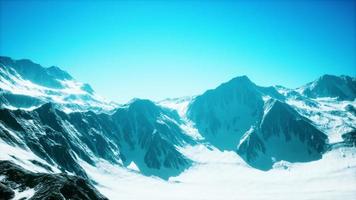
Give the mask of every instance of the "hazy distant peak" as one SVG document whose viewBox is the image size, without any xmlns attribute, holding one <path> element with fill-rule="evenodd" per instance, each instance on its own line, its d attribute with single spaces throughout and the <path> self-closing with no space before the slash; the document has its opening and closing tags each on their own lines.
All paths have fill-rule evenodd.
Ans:
<svg viewBox="0 0 356 200">
<path fill-rule="evenodd" d="M 354 100 L 356 97 L 356 79 L 352 77 L 344 75 L 340 76 L 330 75 L 327 74 L 322 76 L 316 80 L 307 84 L 304 86 L 300 88 L 301 93 L 307 96 L 312 98 L 327 97 L 335 97 L 339 100 Z"/>
<path fill-rule="evenodd" d="M 47 73 L 48 73 L 53 76 L 61 80 L 70 80 L 74 78 L 70 75 L 70 74 L 56 66 L 52 66 L 47 68 L 46 69 Z"/>
</svg>

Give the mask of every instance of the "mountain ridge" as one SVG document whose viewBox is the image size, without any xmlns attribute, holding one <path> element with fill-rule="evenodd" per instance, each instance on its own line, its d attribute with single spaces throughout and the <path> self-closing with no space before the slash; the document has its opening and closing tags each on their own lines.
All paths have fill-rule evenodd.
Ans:
<svg viewBox="0 0 356 200">
<path fill-rule="evenodd" d="M 53 66 L 48 68 L 42 67 L 42 66 L 27 59 L 19 60 L 14 60 L 8 57 L 0 56 L 0 97 L 1 107 L 12 108 L 10 107 L 27 109 L 30 108 L 37 107 L 47 102 L 53 102 L 67 112 L 74 111 L 96 110 L 105 112 L 113 109 L 118 104 L 108 101 L 97 95 L 90 85 L 82 83 L 77 81 L 65 71 Z"/>
<path fill-rule="evenodd" d="M 95 185 L 97 181 L 92 177 L 88 167 L 96 168 L 100 163 L 104 162 L 113 167 L 131 170 L 133 166 L 135 172 L 147 177 L 155 176 L 167 181 L 193 169 L 202 163 L 187 154 L 187 149 L 203 146 L 210 151 L 230 152 L 243 159 L 246 164 L 255 169 L 264 171 L 273 170 L 275 166 L 282 162 L 295 163 L 306 163 L 322 159 L 325 153 L 341 146 L 350 148 L 354 148 L 354 136 L 356 116 L 353 111 L 356 106 L 353 96 L 354 78 L 342 77 L 332 77 L 333 81 L 324 86 L 325 78 L 321 78 L 298 89 L 271 86 L 267 87 L 256 85 L 246 76 L 239 76 L 201 94 L 193 97 L 177 98 L 156 102 L 146 99 L 134 99 L 125 104 L 111 104 L 97 97 L 95 92 L 89 85 L 78 82 L 66 72 L 57 67 L 44 68 L 36 63 L 33 67 L 50 70 L 49 77 L 54 76 L 59 78 L 49 80 L 36 77 L 32 81 L 23 77 L 33 77 L 32 73 L 23 76 L 14 69 L 6 64 L 12 62 L 10 58 L 0 56 L 0 144 L 23 151 L 29 151 L 36 159 L 25 159 L 16 153 L 5 154 L 0 156 L 26 167 L 28 162 L 47 173 L 52 174 L 56 172 L 75 175 L 84 179 L 86 183 Z M 350 79 L 352 84 L 343 84 L 342 90 L 337 90 L 339 81 L 344 82 Z M 23 60 L 21 64 L 28 64 L 30 60 Z M 56 81 L 60 84 L 61 89 L 54 85 Z M 312 95 L 321 91 L 320 95 Z M 44 80 L 44 84 L 37 82 Z M 325 87 L 329 90 L 320 89 Z"/>
</svg>

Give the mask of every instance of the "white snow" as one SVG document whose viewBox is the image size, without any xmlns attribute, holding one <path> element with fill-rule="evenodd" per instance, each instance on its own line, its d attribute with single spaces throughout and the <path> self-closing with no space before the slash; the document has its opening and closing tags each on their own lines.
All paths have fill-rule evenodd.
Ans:
<svg viewBox="0 0 356 200">
<path fill-rule="evenodd" d="M 32 107 L 21 108 L 21 110 L 30 111 L 34 110 L 35 109 L 41 107 L 39 106 L 30 106 Z M 3 109 L 4 108 L 11 110 L 15 110 L 19 109 L 19 108 L 9 105 L 3 105 Z"/>
<path fill-rule="evenodd" d="M 342 141 L 342 134 L 346 133 L 350 131 L 355 127 L 356 121 L 356 116 L 344 110 L 347 105 L 349 105 L 356 107 L 356 101 L 338 101 L 333 98 L 326 98 L 310 99 L 309 101 L 315 103 L 316 107 L 310 106 L 304 101 L 291 98 L 288 98 L 286 102 L 290 105 L 294 107 L 300 114 L 308 118 L 321 130 L 328 135 L 329 141 L 331 143 L 336 143 Z"/>
<path fill-rule="evenodd" d="M 132 161 L 127 167 L 129 169 L 133 170 L 134 171 L 138 171 L 139 173 L 139 169 L 136 164 Z"/>
<path fill-rule="evenodd" d="M 177 177 L 173 177 L 166 181 L 156 178 L 147 177 L 130 171 L 119 166 L 115 166 L 101 160 L 98 164 L 96 168 L 83 162 L 81 164 L 88 173 L 91 178 L 98 182 L 97 189 L 111 199 L 153 199 L 158 200 L 162 199 L 209 200 L 222 199 L 226 200 L 245 199 L 271 199 L 275 200 L 294 199 L 302 199 L 306 200 L 310 199 L 335 199 L 352 200 L 356 198 L 356 155 L 354 149 L 341 149 L 335 150 L 324 155 L 323 159 L 308 163 L 293 163 L 279 162 L 274 169 L 266 172 L 257 170 L 246 165 L 236 153 L 232 152 L 222 152 L 214 148 L 208 148 L 202 144 L 194 147 L 187 147 L 185 151 L 189 157 L 197 161 L 195 165 L 187 170 Z"/>
<path fill-rule="evenodd" d="M 166 99 L 157 103 L 159 105 L 176 111 L 181 118 L 182 124 L 176 124 L 180 126 L 180 127 L 184 132 L 186 134 L 190 136 L 195 140 L 199 140 L 203 139 L 203 138 L 195 127 L 195 125 L 192 121 L 187 118 L 186 113 L 189 105 L 193 99 L 195 97 L 181 97 L 183 98 Z"/>
<path fill-rule="evenodd" d="M 180 127 L 184 132 L 186 134 L 193 138 L 193 139 L 198 140 L 202 140 L 203 138 L 199 132 L 195 127 L 195 124 L 191 121 L 185 118 L 183 118 L 182 121 L 183 122 L 180 126 Z"/>
<path fill-rule="evenodd" d="M 48 173 L 49 171 L 39 166 L 32 163 L 31 160 L 33 160 L 46 164 L 51 167 L 52 171 L 58 173 L 61 171 L 57 169 L 59 168 L 58 167 L 49 165 L 46 161 L 40 158 L 31 152 L 31 151 L 23 149 L 19 147 L 17 147 L 11 146 L 7 144 L 0 139 L 0 160 L 9 160 L 14 163 L 19 165 L 30 171 L 35 172 L 46 172 Z"/>
<path fill-rule="evenodd" d="M 66 80 L 64 81 L 60 81 L 63 86 L 65 86 L 65 88 L 60 90 L 62 91 L 61 92 L 68 94 L 86 94 L 86 92 L 80 88 L 84 85 L 83 84 L 76 81 L 70 80 Z"/>
<path fill-rule="evenodd" d="M 62 106 L 66 112 L 80 111 L 89 109 L 90 108 L 99 108 L 105 111 L 111 110 L 115 108 L 117 104 L 113 102 L 108 101 L 96 94 L 91 94 L 82 89 L 82 87 L 84 84 L 75 80 L 58 81 L 62 84 L 63 88 L 61 89 L 46 87 L 33 83 L 29 80 L 25 80 L 15 71 L 11 68 L 7 68 L 6 70 L 1 68 L 0 71 L 0 88 L 3 90 L 12 94 L 29 96 L 30 97 L 34 97 L 42 100 L 45 102 L 51 101 L 56 103 Z M 75 97 L 74 99 L 70 97 Z"/>
<path fill-rule="evenodd" d="M 158 102 L 158 104 L 164 107 L 166 107 L 177 111 L 178 114 L 183 118 L 185 118 L 188 107 L 190 103 L 194 97 L 184 97 L 180 98 L 166 99 Z"/>
<path fill-rule="evenodd" d="M 27 188 L 27 189 L 23 191 L 15 190 L 14 189 L 15 194 L 14 198 L 11 200 L 24 200 L 29 199 L 34 195 L 36 191 L 32 188 Z"/>
<path fill-rule="evenodd" d="M 121 199 L 130 200 L 142 199 L 213 200 L 220 199 L 229 200 L 270 199 L 274 200 L 295 199 L 311 200 L 316 199 L 333 199 L 356 200 L 356 148 L 339 148 L 325 154 L 321 160 L 305 163 L 291 163 L 284 161 L 280 161 L 274 164 L 273 169 L 266 171 L 261 171 L 251 167 L 233 151 L 221 151 L 214 147 L 207 144 L 199 144 L 194 146 L 177 147 L 179 151 L 194 162 L 192 166 L 177 177 L 172 177 L 167 181 L 154 177 L 148 177 L 141 174 L 136 164 L 132 161 L 126 168 L 119 164 L 115 165 L 102 159 L 96 159 L 96 166 L 91 165 L 83 161 L 77 156 L 78 162 L 93 180 L 98 183 L 97 189 L 110 199 Z M 107 101 L 95 94 L 90 94 L 82 89 L 83 84 L 74 80 L 60 81 L 65 89 L 55 89 L 41 86 L 22 79 L 18 73 L 10 73 L 0 67 L 0 88 L 13 94 L 20 94 L 52 101 L 64 105 L 63 109 L 68 112 L 76 111 L 79 107 L 70 107 L 69 104 L 86 107 L 95 107 L 111 110 L 117 105 Z M 345 106 L 349 104 L 356 107 L 356 101 L 337 101 L 333 98 L 303 99 L 287 96 L 292 90 L 281 87 L 277 90 L 287 97 L 286 103 L 292 106 L 302 115 L 310 119 L 314 125 L 327 134 L 331 143 L 342 141 L 341 135 L 356 125 L 356 117 L 350 113 L 345 111 Z M 0 140 L 0 160 L 9 160 L 33 172 L 50 172 L 32 163 L 31 159 L 42 163 L 49 164 L 27 149 L 11 146 Z M 169 99 L 158 102 L 160 106 L 176 110 L 183 122 L 178 124 L 185 133 L 199 142 L 203 139 L 193 123 L 186 116 L 188 106 L 194 97 Z M 30 198 L 36 191 L 29 188 L 21 192 L 15 189 L 15 199 Z M 68 122 L 64 124 L 72 140 L 77 140 L 80 135 Z M 16 139 L 20 141 L 19 137 L 0 123 L 1 128 L 8 131 Z M 81 145 L 82 149 L 88 151 L 94 161 L 94 156 L 87 146 Z M 54 173 L 60 173 L 57 166 L 51 166 Z M 38 129 L 31 121 L 21 121 Z M 243 112 L 248 109 L 239 107 L 234 109 Z M 271 97 L 264 95 L 263 99 L 266 103 Z M 302 94 L 303 87 L 295 90 Z M 247 121 L 255 121 L 243 118 L 243 124 Z M 76 98 L 70 99 L 71 95 L 76 95 Z M 162 118 L 173 120 L 166 116 L 162 116 Z M 222 120 L 228 116 L 219 116 Z M 4 179 L 4 176 L 0 176 L 0 180 Z M 315 107 L 309 104 L 314 103 Z M 252 131 L 251 128 L 246 134 Z"/>
</svg>

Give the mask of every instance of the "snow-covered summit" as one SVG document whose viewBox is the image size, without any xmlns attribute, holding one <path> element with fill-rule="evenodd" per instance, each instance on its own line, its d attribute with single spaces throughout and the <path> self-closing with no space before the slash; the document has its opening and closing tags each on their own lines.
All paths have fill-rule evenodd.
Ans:
<svg viewBox="0 0 356 200">
<path fill-rule="evenodd" d="M 324 75 L 318 79 L 303 86 L 302 87 L 297 89 L 300 93 L 306 96 L 311 98 L 330 97 L 334 97 L 338 99 L 339 100 L 346 100 L 353 101 L 356 97 L 356 78 L 348 76 L 344 76 Z"/>
<path fill-rule="evenodd" d="M 246 162 L 255 167 L 261 169 L 270 169 L 274 163 L 283 160 L 294 162 L 302 162 L 320 159 L 323 152 L 326 148 L 327 140 L 327 136 L 321 131 L 316 128 L 312 121 L 298 113 L 293 107 L 287 104 L 287 98 L 289 97 L 282 94 L 274 87 L 264 87 L 256 85 L 246 77 L 243 76 L 235 78 L 228 82 L 222 84 L 215 89 L 208 91 L 192 100 L 191 104 L 189 104 L 187 117 L 194 122 L 199 132 L 205 139 L 209 143 L 221 150 L 236 151 Z"/>
<path fill-rule="evenodd" d="M 116 105 L 115 103 L 108 101 L 96 94 L 89 84 L 82 83 L 76 80 L 66 72 L 57 67 L 51 66 L 53 67 L 46 68 L 27 59 L 19 60 L 14 60 L 8 57 L 0 57 L 0 97 L 1 107 L 14 108 L 30 108 L 37 107 L 44 103 L 49 102 L 55 103 L 65 111 L 77 111 L 92 110 L 103 111 L 113 109 Z"/>
</svg>

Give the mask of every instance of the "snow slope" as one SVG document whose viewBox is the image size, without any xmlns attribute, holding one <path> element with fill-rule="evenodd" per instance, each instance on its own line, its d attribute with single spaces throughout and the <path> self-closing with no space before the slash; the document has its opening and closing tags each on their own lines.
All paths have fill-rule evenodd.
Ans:
<svg viewBox="0 0 356 200">
<path fill-rule="evenodd" d="M 356 114 L 355 110 L 356 106 L 356 99 L 350 101 L 346 100 L 340 101 L 336 97 L 332 98 L 331 97 L 317 98 L 313 99 L 302 95 L 294 90 L 284 88 L 280 87 L 276 87 L 278 91 L 286 96 L 286 103 L 290 105 L 294 108 L 303 116 L 311 120 L 317 128 L 318 128 L 328 135 L 329 141 L 331 143 L 336 143 L 342 141 L 342 134 L 349 132 L 356 129 Z"/>
<path fill-rule="evenodd" d="M 296 163 L 292 164 L 283 162 L 276 164 L 274 169 L 266 172 L 257 170 L 248 166 L 240 159 L 238 155 L 232 152 L 222 152 L 216 149 L 208 149 L 207 147 L 199 145 L 194 147 L 187 147 L 186 152 L 188 157 L 194 160 L 200 160 L 197 164 L 180 175 L 165 181 L 159 179 L 147 177 L 141 175 L 121 168 L 110 165 L 105 162 L 99 163 L 97 169 L 87 165 L 82 167 L 88 172 L 89 176 L 100 183 L 97 187 L 99 191 L 105 195 L 110 199 L 123 199 L 127 200 L 142 199 L 153 199 L 160 200 L 169 199 L 202 200 L 215 199 L 236 200 L 240 199 L 247 200 L 271 199 L 275 200 L 294 199 L 298 200 L 327 199 L 333 200 L 336 199 L 351 200 L 356 198 L 356 172 L 356 156 L 353 149 L 340 149 L 325 154 L 323 159 L 317 161 L 306 163 Z"/>
</svg>

